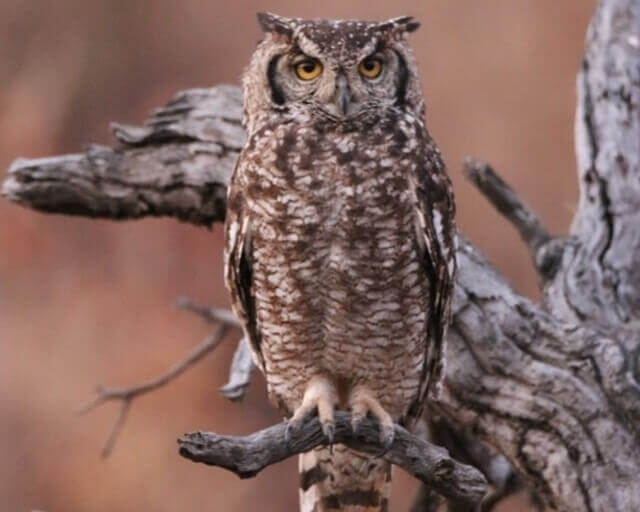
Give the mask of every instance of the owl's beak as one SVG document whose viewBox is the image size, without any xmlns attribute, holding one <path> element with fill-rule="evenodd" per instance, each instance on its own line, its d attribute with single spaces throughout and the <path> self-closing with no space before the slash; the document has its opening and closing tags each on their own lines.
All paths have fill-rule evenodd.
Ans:
<svg viewBox="0 0 640 512">
<path fill-rule="evenodd" d="M 338 110 L 344 118 L 347 115 L 349 108 L 351 100 L 351 94 L 347 78 L 343 73 L 339 73 L 336 82 L 336 105 Z"/>
</svg>

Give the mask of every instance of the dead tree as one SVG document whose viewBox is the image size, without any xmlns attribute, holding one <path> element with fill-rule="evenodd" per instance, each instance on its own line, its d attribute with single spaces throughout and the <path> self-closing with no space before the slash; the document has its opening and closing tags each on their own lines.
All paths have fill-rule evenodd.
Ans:
<svg viewBox="0 0 640 512">
<path fill-rule="evenodd" d="M 516 228 L 529 248 L 544 295 L 539 305 L 515 293 L 506 281 L 463 236 L 458 253 L 460 267 L 447 354 L 448 362 L 443 397 L 428 407 L 465 442 L 480 438 L 503 456 L 555 509 L 570 511 L 640 511 L 640 231 L 640 0 L 601 0 L 589 28 L 584 59 L 577 80 L 576 144 L 580 200 L 569 235 L 552 237 L 537 217 L 487 165 L 469 160 L 466 174 Z M 235 85 L 181 92 L 141 127 L 114 125 L 117 147 L 92 146 L 83 154 L 33 160 L 16 160 L 1 191 L 5 197 L 24 206 L 46 212 L 125 220 L 151 216 L 169 216 L 204 227 L 223 220 L 225 211 L 225 186 L 245 136 L 240 124 L 241 96 Z M 283 445 L 278 425 L 249 438 L 235 439 L 200 433 L 186 435 L 181 441 L 181 451 L 196 460 L 219 464 L 247 477 L 269 463 L 324 442 L 312 422 L 296 446 Z M 404 431 L 385 457 L 397 464 L 421 466 L 413 472 L 434 489 L 453 499 L 474 502 L 485 491 L 482 475 Z M 240 344 L 228 392 L 238 398 L 251 374 Z M 375 425 L 367 435 L 356 440 L 346 429 L 338 429 L 338 440 L 367 451 L 376 449 Z M 123 417 L 134 394 L 129 390 L 103 390 L 98 400 L 123 399 Z M 474 461 L 494 484 L 510 472 L 493 475 L 485 462 L 494 455 L 486 450 Z M 237 460 L 239 446 L 249 458 L 248 466 Z M 210 311 L 225 326 L 230 321 Z"/>
</svg>

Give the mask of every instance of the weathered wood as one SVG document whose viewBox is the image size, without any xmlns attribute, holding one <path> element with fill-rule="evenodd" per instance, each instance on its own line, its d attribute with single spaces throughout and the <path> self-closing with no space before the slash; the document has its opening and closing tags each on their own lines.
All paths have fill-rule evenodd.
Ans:
<svg viewBox="0 0 640 512">
<path fill-rule="evenodd" d="M 545 301 L 549 309 L 562 318 L 578 322 L 593 321 L 614 325 L 640 319 L 640 22 L 640 2 L 636 0 L 605 0 L 598 7 L 588 31 L 585 56 L 577 80 L 578 99 L 575 123 L 575 137 L 580 195 L 579 207 L 574 218 L 562 263 L 562 270 L 546 288 Z"/>
<path fill-rule="evenodd" d="M 479 442 L 476 436 L 461 430 L 431 410 L 427 410 L 426 415 L 429 427 L 429 440 L 436 445 L 446 447 L 452 457 L 460 462 L 471 465 L 479 469 L 486 477 L 490 486 L 490 491 L 484 498 L 479 509 L 472 512 L 492 512 L 496 506 L 504 499 L 524 489 L 526 484 L 506 458 L 484 443 Z M 437 502 L 431 489 L 425 489 L 426 485 L 423 484 L 411 512 L 425 512 L 429 510 L 437 510 Z M 469 512 L 469 510 L 451 503 L 446 512 Z M 544 507 L 535 510 L 542 512 Z"/>
<path fill-rule="evenodd" d="M 521 200 L 514 190 L 487 164 L 474 159 L 466 159 L 464 166 L 464 172 L 466 176 L 487 198 L 502 215 L 514 225 L 523 241 L 528 246 L 534 265 L 543 280 L 552 279 L 559 267 L 564 245 L 564 240 L 551 237 L 535 212 Z"/>
<path fill-rule="evenodd" d="M 366 419 L 356 434 L 352 431 L 350 413 L 338 411 L 335 416 L 336 423 L 335 442 L 356 450 L 380 456 L 391 463 L 400 467 L 444 496 L 463 503 L 472 504 L 478 503 L 485 493 L 487 484 L 481 472 L 470 466 L 462 464 L 450 458 L 446 450 L 416 437 L 396 424 L 393 445 L 384 453 L 377 424 L 372 419 Z M 205 432 L 197 432 L 186 434 L 179 439 L 180 453 L 191 460 L 225 468 L 244 478 L 253 476 L 266 467 L 289 457 L 329 444 L 316 417 L 305 423 L 299 434 L 287 442 L 285 438 L 286 421 L 245 437 L 227 436 Z"/>
<path fill-rule="evenodd" d="M 514 292 L 507 284 L 468 243 L 463 242 L 459 253 L 460 269 L 447 355 L 448 364 L 443 396 L 437 405 L 438 409 L 457 425 L 465 426 L 494 446 L 536 485 L 536 489 L 559 509 L 575 511 L 606 510 L 640 510 L 640 491 L 633 484 L 640 472 L 640 446 L 638 439 L 640 404 L 637 369 L 631 358 L 625 350 L 620 340 L 628 333 L 605 333 L 594 327 L 565 323 Z M 639 336 L 635 333 L 632 339 L 638 348 Z"/>
<path fill-rule="evenodd" d="M 116 220 L 128 220 L 151 216 L 167 216 L 198 225 L 207 225 L 224 219 L 227 182 L 245 138 L 241 124 L 241 93 L 235 86 L 219 86 L 212 89 L 191 90 L 180 93 L 166 106 L 156 111 L 142 128 L 113 124 L 113 130 L 121 145 L 114 148 L 92 145 L 82 154 L 30 160 L 20 158 L 14 162 L 2 187 L 2 195 L 19 204 L 48 213 L 58 213 Z"/>
<path fill-rule="evenodd" d="M 595 13 L 588 33 L 586 53 L 578 79 L 576 134 L 580 202 L 569 236 L 549 239 L 530 210 L 520 210 L 520 227 L 526 242 L 534 249 L 544 291 L 543 304 L 537 305 L 513 291 L 507 281 L 462 237 L 458 254 L 460 271 L 456 290 L 447 356 L 448 362 L 443 397 L 433 407 L 457 428 L 478 436 L 500 451 L 559 511 L 640 511 L 640 311 L 640 0 L 603 0 Z M 22 205 L 44 211 L 118 219 L 164 214 L 203 226 L 223 219 L 225 185 L 244 138 L 240 125 L 240 96 L 237 88 L 226 86 L 182 93 L 141 128 L 116 126 L 119 148 L 91 148 L 83 155 L 15 162 L 3 187 L 3 194 Z M 522 207 L 514 195 L 510 206 Z M 542 261 L 552 261 L 550 272 Z"/>
</svg>

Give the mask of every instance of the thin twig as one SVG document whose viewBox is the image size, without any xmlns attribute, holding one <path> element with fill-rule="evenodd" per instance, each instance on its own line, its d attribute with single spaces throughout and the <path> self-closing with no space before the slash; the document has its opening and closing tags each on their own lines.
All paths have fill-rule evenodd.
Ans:
<svg viewBox="0 0 640 512">
<path fill-rule="evenodd" d="M 227 399 L 234 402 L 241 401 L 244 397 L 249 386 L 254 365 L 250 349 L 244 338 L 239 341 L 231 363 L 228 382 L 223 386 L 219 388 L 220 393 Z M 176 304 L 177 307 L 193 313 L 199 316 L 209 323 L 218 323 L 222 322 L 230 326 L 238 328 L 242 328 L 241 323 L 231 311 L 219 309 L 199 304 L 195 302 L 187 296 L 182 296 L 177 299 Z"/>
<path fill-rule="evenodd" d="M 101 450 L 101 457 L 106 458 L 111 454 L 126 421 L 132 402 L 132 398 L 122 400 L 121 406 L 118 414 L 113 424 L 109 434 Z"/>
<path fill-rule="evenodd" d="M 174 364 L 164 373 L 143 383 L 128 388 L 108 388 L 99 386 L 96 391 L 96 396 L 78 410 L 78 414 L 85 414 L 107 401 L 116 400 L 121 402 L 120 411 L 113 425 L 101 452 L 103 458 L 108 457 L 112 451 L 125 423 L 133 399 L 147 393 L 164 386 L 179 376 L 213 350 L 223 340 L 230 327 L 225 323 L 221 323 L 216 330 L 197 346 L 182 360 Z"/>
<path fill-rule="evenodd" d="M 242 325 L 236 316 L 230 311 L 197 304 L 188 297 L 182 296 L 177 299 L 176 306 L 181 309 L 194 313 L 198 315 L 210 323 L 219 323 L 221 322 L 233 327 L 242 328 Z"/>
<path fill-rule="evenodd" d="M 224 468 L 233 472 L 242 478 L 252 477 L 266 467 L 297 454 L 309 451 L 318 446 L 326 446 L 329 442 L 322 432 L 318 418 L 313 418 L 306 422 L 299 434 L 287 442 L 285 435 L 287 423 L 283 422 L 245 437 L 224 436 L 208 432 L 187 433 L 178 440 L 181 455 L 193 461 Z M 472 504 L 479 503 L 487 489 L 487 482 L 481 472 L 471 466 L 465 465 L 453 460 L 445 449 L 422 440 L 396 424 L 393 445 L 381 456 L 387 461 L 402 468 L 443 495 L 457 501 Z M 375 455 L 382 453 L 383 449 L 377 423 L 370 419 L 365 420 L 356 434 L 351 428 L 351 414 L 338 410 L 335 415 L 336 426 L 334 442 L 345 445 L 352 449 Z"/>
</svg>

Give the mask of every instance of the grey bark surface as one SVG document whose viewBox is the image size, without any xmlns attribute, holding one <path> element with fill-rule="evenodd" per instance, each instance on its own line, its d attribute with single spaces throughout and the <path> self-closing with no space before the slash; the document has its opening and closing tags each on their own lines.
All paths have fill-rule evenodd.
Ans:
<svg viewBox="0 0 640 512">
<path fill-rule="evenodd" d="M 356 450 L 380 456 L 391 463 L 400 467 L 444 496 L 463 503 L 472 504 L 478 503 L 486 492 L 486 480 L 479 470 L 452 460 L 444 449 L 422 440 L 396 424 L 393 444 L 385 452 L 381 442 L 378 426 L 373 420 L 366 419 L 355 434 L 351 426 L 351 414 L 337 410 L 335 417 L 336 425 L 334 441 Z M 268 428 L 246 437 L 225 436 L 207 432 L 197 432 L 186 434 L 178 440 L 181 455 L 194 461 L 226 468 L 244 478 L 254 476 L 265 467 L 300 453 L 307 452 L 318 446 L 326 446 L 328 442 L 322 431 L 319 420 L 315 418 L 303 426 L 302 431 L 288 442 L 285 438 L 286 422 Z"/>
<path fill-rule="evenodd" d="M 116 220 L 128 220 L 151 216 L 167 216 L 198 225 L 207 225 L 224 219 L 227 181 L 246 137 L 240 123 L 242 103 L 240 90 L 234 86 L 220 86 L 215 88 L 183 91 L 164 107 L 157 110 L 143 127 L 127 126 L 113 123 L 112 130 L 120 144 L 115 147 L 91 145 L 81 154 L 31 160 L 19 159 L 12 164 L 1 193 L 9 199 L 25 206 L 48 213 L 58 213 Z"/>
<path fill-rule="evenodd" d="M 443 396 L 430 407 L 461 431 L 484 440 L 505 457 L 556 509 L 570 511 L 640 511 L 640 204 L 640 0 L 602 0 L 588 30 L 585 57 L 577 79 L 576 144 L 580 201 L 569 235 L 552 238 L 535 215 L 502 180 L 495 181 L 482 164 L 469 163 L 470 176 L 520 232 L 532 253 L 544 293 L 541 305 L 520 296 L 469 242 L 460 237 L 459 268 L 447 354 L 448 361 Z M 225 86 L 182 92 L 142 127 L 114 126 L 118 147 L 90 147 L 84 154 L 14 162 L 1 192 L 12 201 L 40 211 L 124 220 L 150 216 L 170 216 L 205 227 L 224 219 L 225 187 L 245 136 L 240 125 L 241 96 L 238 87 Z"/>
</svg>

